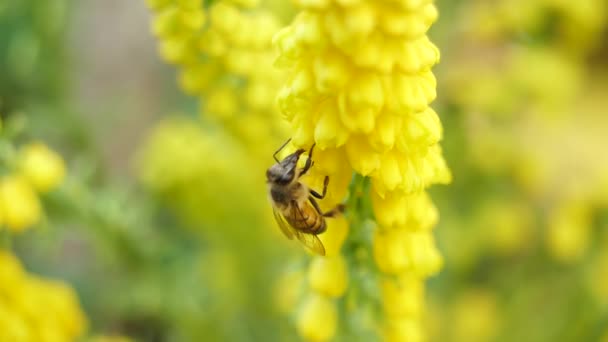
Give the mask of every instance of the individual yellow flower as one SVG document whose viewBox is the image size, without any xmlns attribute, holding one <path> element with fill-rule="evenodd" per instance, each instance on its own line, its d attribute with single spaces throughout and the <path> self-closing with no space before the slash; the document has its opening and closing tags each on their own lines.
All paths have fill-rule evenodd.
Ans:
<svg viewBox="0 0 608 342">
<path fill-rule="evenodd" d="M 332 299 L 326 297 L 313 292 L 305 300 L 298 314 L 296 324 L 297 329 L 300 335 L 308 341 L 328 341 L 335 335 L 337 327 L 337 310 Z"/>
<path fill-rule="evenodd" d="M 344 258 L 340 255 L 332 257 L 326 257 L 316 256 L 312 261 L 308 273 L 309 286 L 314 290 L 329 297 L 338 297 L 343 295 L 346 290 L 348 281 L 347 267 Z"/>
<path fill-rule="evenodd" d="M 396 277 L 392 277 L 386 276 L 381 279 L 380 284 L 381 293 L 385 311 L 387 316 L 402 316 L 419 317 L 422 313 L 424 305 L 424 284 L 422 280 L 414 274 L 410 273 L 405 273 Z"/>
<path fill-rule="evenodd" d="M 0 209 L 2 213 L 2 217 L 5 225 L 11 230 L 15 232 L 20 232 L 33 225 L 39 222 L 41 218 L 42 212 L 41 206 L 37 195 L 32 186 L 23 177 L 14 175 L 4 176 L 0 181 Z"/>
<path fill-rule="evenodd" d="M 65 167 L 63 158 L 43 143 L 35 142 L 22 147 L 20 151 L 19 162 L 20 170 L 24 177 L 40 192 L 46 192 L 51 190 L 61 183 L 65 176 Z"/>
</svg>

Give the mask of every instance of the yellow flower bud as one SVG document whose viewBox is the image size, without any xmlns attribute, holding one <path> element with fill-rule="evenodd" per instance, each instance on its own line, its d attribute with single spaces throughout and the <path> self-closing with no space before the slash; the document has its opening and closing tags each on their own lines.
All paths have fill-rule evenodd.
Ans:
<svg viewBox="0 0 608 342">
<path fill-rule="evenodd" d="M 314 60 L 313 68 L 316 81 L 316 87 L 319 92 L 324 93 L 334 92 L 344 87 L 350 77 L 349 71 L 347 63 L 340 54 L 334 53 L 328 53 Z"/>
<path fill-rule="evenodd" d="M 50 191 L 59 185 L 63 180 L 65 176 L 65 167 L 64 162 L 60 155 L 51 150 L 45 145 L 41 143 L 31 143 L 20 150 L 20 171 L 30 184 L 34 186 L 37 191 L 44 192 Z"/>
<path fill-rule="evenodd" d="M 348 138 L 349 133 L 340 120 L 338 107 L 335 101 L 328 100 L 319 106 L 318 110 L 319 120 L 315 129 L 314 130 L 314 138 L 319 148 L 324 149 L 330 147 L 338 147 L 344 145 Z"/>
<path fill-rule="evenodd" d="M 380 166 L 380 156 L 369 144 L 365 136 L 351 135 L 351 137 L 346 145 L 346 153 L 352 168 L 357 172 L 363 175 L 369 175 Z"/>
<path fill-rule="evenodd" d="M 380 113 L 376 119 L 374 131 L 369 136 L 370 143 L 374 149 L 380 152 L 385 152 L 393 148 L 395 144 L 397 135 L 401 132 L 403 121 L 403 117 L 399 115 L 395 115 L 385 111 Z"/>
<path fill-rule="evenodd" d="M 406 268 L 410 266 L 410 259 L 405 249 L 403 234 L 399 229 L 377 229 L 375 231 L 373 241 L 373 252 L 374 258 L 379 269 L 384 273 L 397 274 L 403 272 Z"/>
<path fill-rule="evenodd" d="M 388 316 L 399 316 L 420 317 L 424 303 L 424 281 L 417 276 L 411 273 L 405 273 L 394 277 L 383 277 L 380 281 L 380 285 L 384 310 Z"/>
<path fill-rule="evenodd" d="M 396 112 L 419 112 L 425 110 L 429 103 L 435 99 L 436 95 L 436 80 L 431 71 L 427 70 L 412 75 L 402 74 L 398 74 L 392 77 L 390 86 L 391 96 L 387 95 L 389 110 Z"/>
<path fill-rule="evenodd" d="M 316 256 L 312 261 L 309 267 L 308 276 L 308 280 L 311 288 L 320 293 L 330 297 L 339 297 L 343 295 L 346 290 L 348 282 L 347 265 L 342 255 L 338 255 L 331 257 L 326 257 Z"/>
<path fill-rule="evenodd" d="M 443 260 L 434 243 L 433 236 L 427 232 L 422 232 L 420 233 L 407 233 L 403 235 L 404 244 L 411 263 L 412 269 L 418 276 L 429 276 L 438 272 L 441 268 L 443 264 Z"/>
<path fill-rule="evenodd" d="M 438 143 L 442 136 L 442 127 L 439 118 L 433 109 L 428 106 L 424 111 L 412 114 L 406 122 L 405 132 L 407 135 L 410 142 L 416 142 L 428 146 Z"/>
<path fill-rule="evenodd" d="M 337 322 L 337 311 L 336 306 L 333 300 L 319 294 L 311 293 L 305 300 L 297 316 L 296 327 L 299 334 L 304 340 L 318 342 L 327 341 L 333 338 L 336 332 Z"/>
<path fill-rule="evenodd" d="M 409 203 L 407 202 L 408 196 L 398 191 L 385 193 L 383 197 L 380 196 L 374 187 L 371 196 L 372 204 L 376 220 L 381 227 L 392 228 L 398 226 L 403 226 L 406 224 L 408 208 Z"/>
<path fill-rule="evenodd" d="M 14 176 L 6 176 L 0 180 L 0 209 L 3 213 L 4 224 L 10 229 L 15 232 L 20 232 L 39 221 L 41 216 L 41 207 L 37 195 L 32 187 L 23 177 Z"/>
<path fill-rule="evenodd" d="M 414 73 L 430 67 L 438 62 L 439 62 L 439 49 L 425 36 L 423 36 L 419 39 L 414 41 L 407 41 L 401 44 L 399 48 L 400 51 L 399 56 L 402 58 L 397 58 L 396 61 L 397 67 L 404 72 L 410 73 Z"/>
</svg>

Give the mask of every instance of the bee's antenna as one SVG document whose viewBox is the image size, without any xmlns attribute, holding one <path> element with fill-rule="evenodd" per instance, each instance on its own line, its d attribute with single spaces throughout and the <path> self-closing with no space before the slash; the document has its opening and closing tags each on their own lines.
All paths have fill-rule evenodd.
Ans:
<svg viewBox="0 0 608 342">
<path fill-rule="evenodd" d="M 279 163 L 279 161 L 276 156 L 291 140 L 291 138 L 290 138 L 276 151 L 275 152 L 273 155 L 274 160 L 278 163 Z"/>
</svg>

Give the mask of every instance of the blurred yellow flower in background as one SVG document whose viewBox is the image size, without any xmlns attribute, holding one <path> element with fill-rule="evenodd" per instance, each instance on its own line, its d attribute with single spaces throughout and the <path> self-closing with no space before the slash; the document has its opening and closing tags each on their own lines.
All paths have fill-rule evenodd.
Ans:
<svg viewBox="0 0 608 342">
<path fill-rule="evenodd" d="M 296 325 L 298 331 L 301 336 L 308 341 L 328 341 L 335 335 L 337 328 L 337 319 L 338 314 L 335 305 L 331 299 L 319 294 L 311 293 L 305 299 L 302 306 L 299 310 Z"/>
<path fill-rule="evenodd" d="M 20 170 L 24 177 L 40 192 L 46 192 L 51 190 L 63 181 L 65 174 L 65 166 L 63 160 L 59 155 L 44 144 L 39 142 L 34 142 L 22 147 L 20 152 L 19 162 Z"/>
<path fill-rule="evenodd" d="M 43 279 L 25 272 L 16 257 L 9 252 L 0 250 L 0 341 L 72 341 L 82 336 L 87 328 L 87 322 L 74 291 L 69 286 L 62 282 Z"/>
<path fill-rule="evenodd" d="M 40 221 L 42 213 L 42 209 L 38 197 L 32 185 L 20 176 L 12 175 L 10 176 L 4 176 L 0 181 L 0 207 L 2 211 L 2 220 L 4 225 L 14 232 L 21 232 Z"/>
</svg>

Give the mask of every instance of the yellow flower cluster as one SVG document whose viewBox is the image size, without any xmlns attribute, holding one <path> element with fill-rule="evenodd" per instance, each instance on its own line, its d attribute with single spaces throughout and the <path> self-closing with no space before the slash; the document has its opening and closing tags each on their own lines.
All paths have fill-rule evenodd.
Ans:
<svg viewBox="0 0 608 342">
<path fill-rule="evenodd" d="M 380 278 L 386 314 L 384 334 L 387 341 L 415 341 L 423 338 L 420 323 L 424 278 L 440 270 L 441 260 L 430 231 L 437 219 L 437 212 L 425 190 L 430 184 L 450 182 L 450 175 L 438 146 L 443 132 L 438 116 L 428 105 L 435 97 L 436 82 L 430 68 L 440 59 L 438 49 L 427 39 L 426 32 L 437 17 L 437 10 L 431 1 L 419 0 L 385 1 L 301 0 L 296 2 L 302 11 L 289 26 L 277 33 L 274 40 L 280 54 L 275 64 L 289 71 L 290 77 L 279 93 L 278 102 L 283 115 L 292 126 L 293 145 L 305 148 L 316 142 L 315 167 L 311 170 L 310 183 L 316 189 L 326 174 L 330 176 L 328 198 L 323 205 L 328 208 L 343 200 L 353 171 L 371 178 L 373 207 L 378 225 L 373 241 L 373 254 L 380 270 L 386 274 Z M 309 340 L 329 340 L 335 332 L 335 309 L 327 299 L 342 292 L 343 261 L 332 253 L 326 261 L 313 260 L 310 270 L 310 284 L 315 292 L 304 306 L 298 326 L 300 334 Z M 342 232 L 332 233 L 337 229 L 330 225 L 322 237 L 325 244 L 331 244 L 335 233 L 342 241 L 333 245 L 339 248 L 343 242 Z M 331 289 L 320 285 L 335 283 Z"/>
<path fill-rule="evenodd" d="M 65 176 L 65 166 L 61 157 L 42 143 L 34 142 L 23 147 L 19 152 L 17 158 L 17 169 L 15 173 L 3 176 L 0 180 L 0 223 L 13 232 L 20 232 L 39 222 L 42 215 L 42 209 L 37 193 L 45 193 L 57 187 L 63 180 Z"/>
<path fill-rule="evenodd" d="M 200 0 L 148 0 L 149 5 L 156 13 L 153 24 L 153 30 L 160 42 L 160 54 L 168 62 L 179 66 L 179 83 L 185 92 L 200 98 L 201 115 L 206 119 L 220 123 L 253 152 L 259 157 L 267 156 L 285 136 L 284 132 L 285 128 L 277 118 L 278 114 L 273 100 L 280 83 L 279 73 L 272 65 L 273 58 L 271 46 L 271 38 L 280 25 L 270 12 L 254 8 L 258 1 L 230 1 L 226 0 L 214 1 L 206 10 Z"/>
<path fill-rule="evenodd" d="M 4 341 L 43 342 L 74 341 L 85 332 L 87 325 L 86 319 L 81 309 L 74 291 L 66 284 L 58 281 L 48 280 L 26 273 L 15 256 L 8 252 L 0 250 L 0 340 Z"/>
</svg>

